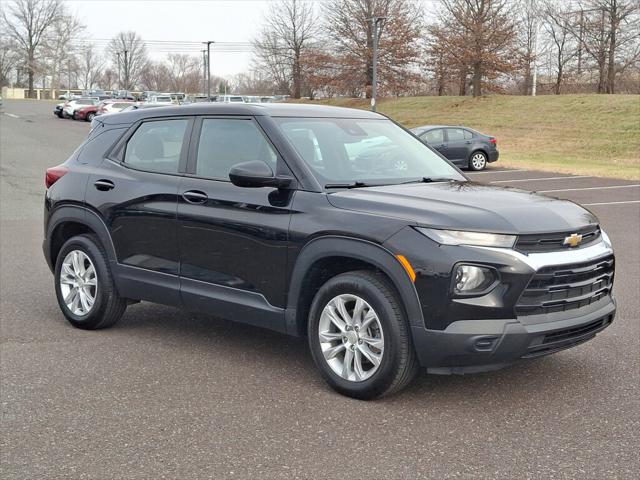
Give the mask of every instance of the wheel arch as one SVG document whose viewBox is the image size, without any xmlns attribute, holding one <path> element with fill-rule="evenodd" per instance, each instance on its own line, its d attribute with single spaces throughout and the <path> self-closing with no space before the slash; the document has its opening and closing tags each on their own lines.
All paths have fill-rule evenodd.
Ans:
<svg viewBox="0 0 640 480">
<path fill-rule="evenodd" d="M 415 287 L 401 264 L 390 251 L 383 247 L 367 240 L 337 236 L 327 236 L 314 239 L 305 245 L 297 257 L 290 277 L 285 318 L 287 333 L 298 336 L 306 334 L 309 308 L 317 290 L 324 282 L 336 275 L 349 271 L 367 269 L 379 271 L 385 275 L 398 294 L 410 324 L 424 325 L 423 315 Z"/>
<path fill-rule="evenodd" d="M 57 255 L 64 242 L 73 236 L 85 233 L 90 233 L 97 236 L 105 250 L 107 257 L 110 262 L 116 262 L 116 257 L 115 250 L 107 228 L 101 217 L 95 212 L 85 207 L 77 205 L 65 205 L 55 209 L 48 219 L 44 244 L 44 252 L 49 268 L 53 271 L 55 266 Z"/>
</svg>

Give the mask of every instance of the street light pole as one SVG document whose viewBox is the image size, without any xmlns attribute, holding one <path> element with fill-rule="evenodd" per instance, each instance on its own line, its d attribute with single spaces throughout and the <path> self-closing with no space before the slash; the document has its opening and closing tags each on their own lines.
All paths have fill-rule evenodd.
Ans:
<svg viewBox="0 0 640 480">
<path fill-rule="evenodd" d="M 210 102 L 211 94 L 211 78 L 210 73 L 211 75 L 210 68 L 210 45 L 216 41 L 206 41 L 208 42 L 204 42 L 207 46 L 207 59 L 206 66 L 207 88 L 207 97 Z"/>
<path fill-rule="evenodd" d="M 125 86 L 125 90 L 127 91 L 126 95 L 128 96 L 129 86 L 129 76 L 128 55 L 128 51 L 124 49 L 124 72 Z"/>
<path fill-rule="evenodd" d="M 203 59 L 203 91 L 202 89 L 203 95 L 207 89 L 207 65 L 206 50 L 202 49 Z M 206 100 L 209 101 L 209 100 L 210 99 Z"/>
<path fill-rule="evenodd" d="M 386 17 L 373 17 L 369 19 L 373 25 L 373 54 L 372 77 L 371 102 L 371 107 L 372 111 L 376 111 L 377 83 L 378 46 L 380 34 L 380 28 L 382 24 Z"/>
<path fill-rule="evenodd" d="M 118 77 L 118 91 L 121 90 L 121 69 L 120 52 L 118 52 L 116 53 L 117 57 L 117 61 Z"/>
</svg>

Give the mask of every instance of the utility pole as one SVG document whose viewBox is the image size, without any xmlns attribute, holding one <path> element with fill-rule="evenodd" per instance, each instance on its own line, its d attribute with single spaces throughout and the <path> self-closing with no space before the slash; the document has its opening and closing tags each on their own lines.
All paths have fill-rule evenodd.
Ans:
<svg viewBox="0 0 640 480">
<path fill-rule="evenodd" d="M 203 91 L 202 89 L 203 95 L 206 90 L 207 88 L 207 62 L 206 53 L 207 53 L 205 49 L 202 50 L 203 58 Z M 211 99 L 207 99 L 208 102 Z"/>
<path fill-rule="evenodd" d="M 129 76 L 128 55 L 128 50 L 124 50 L 124 70 L 125 90 L 127 91 L 126 95 L 128 96 L 129 84 Z"/>
<path fill-rule="evenodd" d="M 212 43 L 215 43 L 215 41 L 206 41 L 208 42 L 204 42 L 207 46 L 207 51 L 206 72 L 207 86 L 206 84 L 207 93 L 207 97 L 210 102 L 211 94 L 211 86 L 210 57 L 210 47 Z"/>
<path fill-rule="evenodd" d="M 580 11 L 579 29 L 578 48 L 578 54 L 577 75 L 579 79 L 582 72 L 582 55 L 584 28 L 584 11 L 582 8 Z"/>
<path fill-rule="evenodd" d="M 535 97 L 537 93 L 537 84 L 538 68 L 537 64 L 538 56 L 538 46 L 539 26 L 539 22 L 536 18 L 535 23 L 534 31 L 533 54 L 533 72 L 532 81 L 531 96 Z"/>
<path fill-rule="evenodd" d="M 68 70 L 68 93 L 69 101 L 71 98 L 71 63 L 70 59 L 67 60 L 68 66 L 67 64 Z"/>
<path fill-rule="evenodd" d="M 120 57 L 121 53 L 119 52 L 116 53 L 117 57 L 117 61 L 118 77 L 118 91 L 121 90 L 121 64 Z"/>
<path fill-rule="evenodd" d="M 371 102 L 371 107 L 372 111 L 376 111 L 377 83 L 377 75 L 378 53 L 378 46 L 382 23 L 387 17 L 373 17 L 369 19 L 372 23 L 373 29 L 373 50 L 372 79 Z"/>
</svg>

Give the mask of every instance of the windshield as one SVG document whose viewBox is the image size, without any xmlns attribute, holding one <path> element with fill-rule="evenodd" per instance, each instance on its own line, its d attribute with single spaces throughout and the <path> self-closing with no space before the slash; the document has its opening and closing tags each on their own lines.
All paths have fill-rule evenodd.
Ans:
<svg viewBox="0 0 640 480">
<path fill-rule="evenodd" d="M 282 130 L 304 160 L 312 169 L 322 184 L 344 183 L 387 184 L 395 184 L 415 180 L 430 179 L 434 181 L 445 179 L 466 180 L 459 172 L 420 141 L 389 120 L 383 119 L 305 118 L 275 118 Z"/>
</svg>

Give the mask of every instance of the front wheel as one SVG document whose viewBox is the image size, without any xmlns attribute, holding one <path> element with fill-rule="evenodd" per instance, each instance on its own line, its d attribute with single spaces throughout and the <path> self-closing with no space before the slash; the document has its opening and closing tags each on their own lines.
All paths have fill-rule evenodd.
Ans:
<svg viewBox="0 0 640 480">
<path fill-rule="evenodd" d="M 318 292 L 312 304 L 308 324 L 308 336 L 312 356 L 323 377 L 332 388 L 345 395 L 365 400 L 377 398 L 400 390 L 414 377 L 418 367 L 414 350 L 410 340 L 409 327 L 399 300 L 393 288 L 382 274 L 368 271 L 357 271 L 338 275 L 324 284 Z"/>
<path fill-rule="evenodd" d="M 86 121 L 89 122 L 93 122 L 91 121 L 95 118 L 95 114 L 93 113 L 89 113 L 85 118 Z"/>
<path fill-rule="evenodd" d="M 471 157 L 469 162 L 469 166 L 471 170 L 476 171 L 480 171 L 485 169 L 487 164 L 487 156 L 482 152 L 474 152 Z"/>
<path fill-rule="evenodd" d="M 55 270 L 55 289 L 58 303 L 64 315 L 73 326 L 83 329 L 98 329 L 110 326 L 117 322 L 123 314 L 127 305 L 126 300 L 119 296 L 115 287 L 105 252 L 96 236 L 92 235 L 79 235 L 68 240 L 62 247 L 57 258 Z"/>
</svg>

